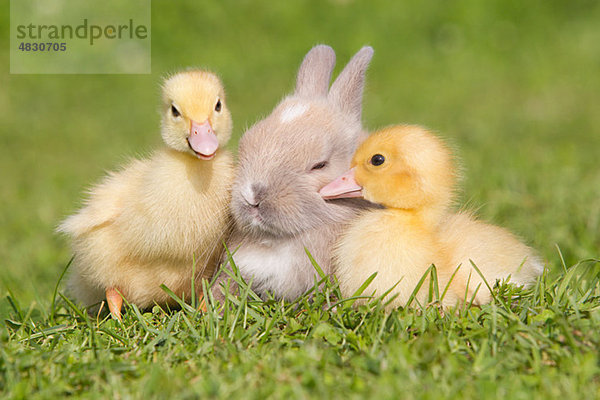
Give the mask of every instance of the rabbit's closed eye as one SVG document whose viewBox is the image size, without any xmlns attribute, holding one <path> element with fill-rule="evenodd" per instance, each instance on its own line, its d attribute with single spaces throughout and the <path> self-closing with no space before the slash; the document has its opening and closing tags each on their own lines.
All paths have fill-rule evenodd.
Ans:
<svg viewBox="0 0 600 400">
<path fill-rule="evenodd" d="M 326 161 L 322 161 L 312 166 L 311 171 L 320 170 L 325 168 L 328 166 L 328 162 Z"/>
</svg>

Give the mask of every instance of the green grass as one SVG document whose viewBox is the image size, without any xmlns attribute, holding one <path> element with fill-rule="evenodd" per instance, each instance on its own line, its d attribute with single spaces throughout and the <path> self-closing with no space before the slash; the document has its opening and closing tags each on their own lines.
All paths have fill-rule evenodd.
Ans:
<svg viewBox="0 0 600 400">
<path fill-rule="evenodd" d="M 527 1 L 389 2 L 377 1 L 220 2 L 209 6 L 198 2 L 153 0 L 152 75 L 9 75 L 8 67 L 9 2 L 0 5 L 0 158 L 2 210 L 0 214 L 0 320 L 6 321 L 0 331 L 0 393 L 13 398 L 49 398 L 68 393 L 84 397 L 109 396 L 118 398 L 173 397 L 317 397 L 432 397 L 591 398 L 600 395 L 598 263 L 586 259 L 600 258 L 600 113 L 596 112 L 600 103 L 600 4 L 593 1 Z M 245 128 L 270 111 L 277 101 L 293 88 L 293 78 L 303 54 L 320 41 L 332 45 L 338 54 L 337 72 L 364 43 L 374 46 L 375 55 L 368 74 L 364 106 L 364 124 L 371 129 L 398 122 L 420 123 L 437 131 L 455 146 L 464 170 L 460 203 L 477 209 L 483 218 L 511 229 L 537 249 L 547 262 L 548 273 L 537 287 L 510 301 L 513 288 L 498 288 L 498 301 L 490 305 L 442 315 L 435 306 L 420 310 L 398 310 L 386 316 L 376 303 L 354 311 L 346 302 L 330 311 L 325 294 L 318 294 L 313 305 L 302 299 L 299 309 L 288 304 L 244 302 L 221 320 L 212 312 L 201 316 L 189 310 L 140 314 L 128 309 L 123 325 L 81 316 L 58 295 L 53 303 L 55 285 L 71 255 L 65 239 L 52 233 L 59 221 L 77 208 L 83 189 L 131 156 L 142 155 L 159 145 L 158 84 L 164 74 L 190 65 L 205 66 L 219 72 L 225 82 L 235 125 L 231 149 Z"/>
<path fill-rule="evenodd" d="M 520 290 L 506 284 L 495 289 L 496 302 L 479 308 L 467 307 L 444 313 L 435 305 L 385 313 L 378 299 L 355 310 L 349 302 L 339 302 L 340 294 L 335 284 L 328 284 L 293 303 L 260 300 L 253 294 L 229 300 L 221 317 L 209 301 L 209 311 L 201 315 L 193 306 L 184 306 L 180 311 L 166 311 L 157 306 L 150 312 L 142 313 L 135 307 L 128 307 L 122 324 L 108 318 L 92 318 L 65 299 L 56 309 L 21 308 L 14 297 L 8 296 L 8 316 L 0 357 L 4 381 L 14 397 L 29 397 L 33 392 L 42 398 L 76 395 L 128 398 L 186 398 L 215 396 L 220 398 L 313 397 L 334 398 L 363 397 L 450 398 L 592 398 L 600 396 L 598 342 L 600 291 L 598 276 L 599 261 L 589 260 L 574 267 L 557 280 L 544 275 L 531 290 Z M 242 292 L 248 292 L 242 282 Z"/>
</svg>

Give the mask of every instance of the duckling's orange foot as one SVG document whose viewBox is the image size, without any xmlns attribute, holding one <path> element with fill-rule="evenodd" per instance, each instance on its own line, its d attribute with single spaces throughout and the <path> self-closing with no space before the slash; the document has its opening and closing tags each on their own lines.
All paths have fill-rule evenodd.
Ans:
<svg viewBox="0 0 600 400">
<path fill-rule="evenodd" d="M 203 293 L 198 295 L 198 310 L 203 312 L 207 312 L 207 307 L 205 299 Z"/>
<path fill-rule="evenodd" d="M 121 315 L 121 311 L 123 299 L 120 293 L 114 288 L 108 288 L 106 291 L 106 298 L 108 306 L 112 316 L 120 321 L 122 320 Z"/>
</svg>

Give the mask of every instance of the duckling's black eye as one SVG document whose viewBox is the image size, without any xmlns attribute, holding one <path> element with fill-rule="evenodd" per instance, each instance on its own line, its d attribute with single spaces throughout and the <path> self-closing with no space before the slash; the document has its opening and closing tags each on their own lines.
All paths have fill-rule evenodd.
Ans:
<svg viewBox="0 0 600 400">
<path fill-rule="evenodd" d="M 312 170 L 319 170 L 325 168 L 327 166 L 327 162 L 325 161 L 315 164 L 311 169 Z"/>
<path fill-rule="evenodd" d="M 385 158 L 383 155 L 379 154 L 376 154 L 372 156 L 371 160 L 370 160 L 372 165 L 377 166 L 381 165 L 385 162 Z"/>
<path fill-rule="evenodd" d="M 215 106 L 215 110 L 216 112 L 220 112 L 222 107 L 222 105 L 220 99 L 219 99 L 216 104 Z"/>
<path fill-rule="evenodd" d="M 171 112 L 174 117 L 178 117 L 182 115 L 181 114 L 177 108 L 173 105 L 171 107 Z"/>
</svg>

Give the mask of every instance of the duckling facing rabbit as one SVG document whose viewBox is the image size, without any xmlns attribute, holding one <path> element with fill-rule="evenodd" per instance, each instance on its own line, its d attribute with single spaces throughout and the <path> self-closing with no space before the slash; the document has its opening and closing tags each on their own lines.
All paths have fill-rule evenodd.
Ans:
<svg viewBox="0 0 600 400">
<path fill-rule="evenodd" d="M 378 274 L 366 290 L 380 296 L 393 287 L 388 296 L 397 296 L 388 307 L 405 306 L 420 280 L 432 264 L 436 265 L 440 290 L 449 284 L 449 290 L 443 300 L 443 306 L 453 306 L 465 299 L 476 304 L 488 302 L 491 296 L 481 277 L 472 267 L 471 260 L 476 264 L 487 281 L 493 284 L 497 280 L 509 279 L 519 285 L 529 285 L 543 270 L 542 264 L 533 250 L 522 243 L 506 230 L 478 221 L 467 213 L 452 214 L 449 210 L 452 200 L 456 177 L 451 153 L 441 140 L 421 127 L 404 125 L 386 128 L 371 135 L 356 151 L 351 164 L 352 169 L 321 189 L 320 194 L 326 199 L 361 197 L 384 206 L 384 209 L 367 211 L 349 225 L 334 250 L 334 267 L 343 296 L 351 296 L 374 272 Z M 426 280 L 415 298 L 423 304 L 428 294 L 429 286 Z M 458 272 L 452 275 L 460 264 Z"/>
<path fill-rule="evenodd" d="M 122 297 L 141 308 L 145 308 L 155 303 L 164 304 L 172 301 L 159 285 L 164 284 L 179 296 L 190 298 L 193 266 L 195 260 L 196 280 L 211 277 L 220 257 L 222 245 L 229 223 L 230 188 L 233 177 L 233 162 L 231 154 L 222 148 L 230 138 L 232 126 L 231 116 L 226 104 L 223 86 L 217 75 L 201 70 L 190 70 L 173 75 L 164 82 L 161 133 L 167 147 L 157 151 L 148 159 L 133 161 L 120 171 L 111 173 L 100 183 L 92 188 L 84 207 L 61 224 L 58 230 L 71 236 L 74 255 L 73 269 L 68 284 L 69 291 L 86 306 L 92 305 L 106 298 L 112 315 L 120 319 Z"/>
</svg>

